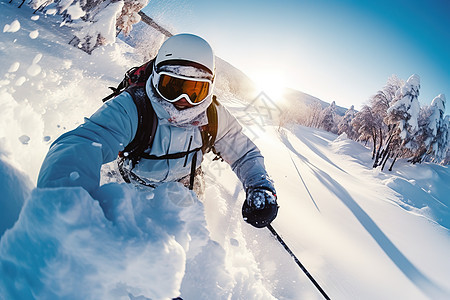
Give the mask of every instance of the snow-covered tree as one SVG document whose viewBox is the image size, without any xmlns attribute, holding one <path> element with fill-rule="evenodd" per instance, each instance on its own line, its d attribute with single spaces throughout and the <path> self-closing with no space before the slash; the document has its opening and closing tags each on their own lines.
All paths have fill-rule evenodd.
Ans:
<svg viewBox="0 0 450 300">
<path fill-rule="evenodd" d="M 142 19 L 138 13 L 138 12 L 148 4 L 148 0 L 124 0 L 124 5 L 122 9 L 121 13 L 118 17 L 116 22 L 116 26 L 124 35 L 128 35 L 132 28 L 134 24 L 138 23 Z"/>
<path fill-rule="evenodd" d="M 31 0 L 30 4 L 34 9 L 38 9 L 39 7 L 46 6 L 53 2 L 59 14 L 63 16 L 64 21 L 61 23 L 75 29 L 74 33 L 75 37 L 69 43 L 78 47 L 88 53 L 91 53 L 98 46 L 114 43 L 116 38 L 117 28 L 125 33 L 123 34 L 128 34 L 132 28 L 132 25 L 140 21 L 139 11 L 148 4 L 148 0 L 52 0 Z"/>
<path fill-rule="evenodd" d="M 387 115 L 387 111 L 390 107 L 391 103 L 395 97 L 396 93 L 405 83 L 393 74 L 392 76 L 388 78 L 386 85 L 379 91 L 369 99 L 369 105 L 371 106 L 373 113 L 381 118 L 383 118 Z"/>
<path fill-rule="evenodd" d="M 336 114 L 336 104 L 334 100 L 332 103 L 321 112 L 320 119 L 319 128 L 321 128 L 325 130 L 330 132 L 337 133 Z"/>
<path fill-rule="evenodd" d="M 116 20 L 121 11 L 123 6 L 123 2 L 118 0 L 107 0 L 97 5 L 98 1 L 91 1 L 87 0 L 88 3 L 92 3 L 91 9 L 86 12 L 86 18 L 81 19 L 78 21 L 71 24 L 70 26 L 77 29 L 75 33 L 76 38 L 70 43 L 89 53 L 99 46 L 110 44 L 115 42 L 116 34 Z"/>
<path fill-rule="evenodd" d="M 444 94 L 440 94 L 432 100 L 431 106 L 433 109 L 433 113 L 430 119 L 429 127 L 433 132 L 436 138 L 430 141 L 430 155 L 432 155 L 437 162 L 441 161 L 445 157 L 448 146 L 448 128 L 445 123 L 445 117 L 444 115 L 445 111 L 446 99 Z"/>
<path fill-rule="evenodd" d="M 409 77 L 407 81 L 397 92 L 395 97 L 392 102 L 392 103 L 387 112 L 387 124 L 395 124 L 399 132 L 400 138 L 404 141 L 404 145 L 408 148 L 409 147 L 408 143 L 412 138 L 418 129 L 418 116 L 420 109 L 420 105 L 418 100 L 420 85 L 420 77 L 416 74 L 414 74 Z"/>
<path fill-rule="evenodd" d="M 433 132 L 429 125 L 433 114 L 433 110 L 431 106 L 425 106 L 421 107 L 418 119 L 418 124 L 419 128 L 415 136 L 413 141 L 416 145 L 415 150 L 413 156 L 410 160 L 413 164 L 422 162 L 430 147 L 430 142 L 436 138 L 436 132 Z"/>
<path fill-rule="evenodd" d="M 419 129 L 413 141 L 416 143 L 417 150 L 415 151 L 414 156 L 410 161 L 413 163 L 422 162 L 428 155 L 428 160 L 440 161 L 444 158 L 446 153 L 444 151 L 446 143 L 446 135 L 444 125 L 445 101 L 446 103 L 445 95 L 441 94 L 434 98 L 430 106 L 426 106 L 420 111 L 418 123 L 419 125 Z"/>
<path fill-rule="evenodd" d="M 446 115 L 444 119 L 443 125 L 442 128 L 442 133 L 443 133 L 441 137 L 442 141 L 442 147 L 441 145 L 443 159 L 440 163 L 444 165 L 448 165 L 450 162 L 450 116 Z"/>
<path fill-rule="evenodd" d="M 413 141 L 418 128 L 418 118 L 420 110 L 420 105 L 418 101 L 418 98 L 420 86 L 420 79 L 418 75 L 412 74 L 408 79 L 404 85 L 396 92 L 396 96 L 391 103 L 384 121 L 388 125 L 389 131 L 389 135 L 386 148 L 391 152 L 396 153 L 396 157 L 404 152 L 404 148 L 408 149 L 413 152 L 418 150 L 414 148 L 416 145 Z M 395 148 L 388 144 L 399 137 L 401 143 Z M 388 153 L 383 156 L 383 159 L 386 159 L 391 155 Z"/>
<path fill-rule="evenodd" d="M 369 99 L 369 105 L 371 109 L 373 120 L 372 118 L 373 125 L 377 133 L 377 142 L 374 146 L 375 155 L 374 158 L 374 166 L 377 166 L 389 134 L 389 127 L 385 124 L 383 120 L 387 115 L 387 111 L 389 108 L 393 99 L 395 98 L 396 91 L 405 83 L 393 74 L 391 77 L 389 77 L 385 86 Z"/>
<path fill-rule="evenodd" d="M 64 17 L 62 23 L 75 29 L 74 33 L 75 37 L 68 43 L 78 47 L 88 53 L 91 53 L 97 46 L 109 44 L 115 42 L 116 32 L 116 20 L 123 8 L 123 0 L 56 0 L 53 5 L 56 7 L 58 13 Z M 29 4 L 36 9 L 47 3 L 40 0 L 33 0 Z"/>
<path fill-rule="evenodd" d="M 369 99 L 369 104 L 373 113 L 375 120 L 376 125 L 377 125 L 380 132 L 383 136 L 387 136 L 387 126 L 383 120 L 387 116 L 387 112 L 392 102 L 395 98 L 397 92 L 405 83 L 396 76 L 392 75 L 388 80 L 385 86 L 379 91 Z M 380 143 L 383 139 L 380 138 Z M 379 146 L 382 147 L 382 144 Z"/>
<path fill-rule="evenodd" d="M 351 123 L 354 118 L 356 114 L 356 109 L 355 111 L 353 104 L 345 113 L 344 117 L 341 120 L 338 125 L 338 133 L 339 135 L 345 132 L 346 133 L 348 138 L 353 139 L 356 133 L 355 133 L 351 124 Z"/>
<path fill-rule="evenodd" d="M 409 158 L 409 162 L 416 163 L 424 160 L 444 163 L 449 161 L 449 123 L 445 121 L 448 116 L 444 118 L 445 104 L 445 96 L 441 94 L 433 100 L 432 105 L 421 108 L 418 99 L 420 84 L 420 77 L 414 73 L 405 83 L 394 75 L 390 77 L 384 87 L 369 99 L 369 104 L 364 106 L 355 116 L 351 123 L 354 131 L 358 133 L 353 138 L 365 142 L 372 140 L 374 144 L 373 153 L 374 162 L 373 167 L 382 166 L 382 170 L 388 159 L 393 158 L 390 170 L 398 157 Z"/>
<path fill-rule="evenodd" d="M 29 4 L 33 9 L 37 10 L 52 3 L 53 3 L 53 1 L 45 0 L 31 0 L 29 3 Z"/>
</svg>

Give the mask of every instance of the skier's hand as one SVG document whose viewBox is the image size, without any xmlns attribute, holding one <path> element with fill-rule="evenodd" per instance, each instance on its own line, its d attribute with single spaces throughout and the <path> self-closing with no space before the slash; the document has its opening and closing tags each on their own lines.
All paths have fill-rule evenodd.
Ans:
<svg viewBox="0 0 450 300">
<path fill-rule="evenodd" d="M 244 220 L 255 227 L 260 228 L 266 227 L 268 225 L 276 218 L 278 210 L 277 197 L 275 193 L 270 190 L 263 188 L 250 188 L 247 192 L 247 196 L 242 208 L 242 212 Z"/>
</svg>

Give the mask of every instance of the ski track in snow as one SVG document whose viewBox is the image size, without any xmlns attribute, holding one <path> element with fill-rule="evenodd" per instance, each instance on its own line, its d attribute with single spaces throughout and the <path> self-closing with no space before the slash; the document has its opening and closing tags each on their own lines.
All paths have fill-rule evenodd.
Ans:
<svg viewBox="0 0 450 300">
<path fill-rule="evenodd" d="M 203 203 L 183 209 L 175 205 L 168 194 L 172 189 L 160 189 L 159 194 L 145 193 L 135 199 L 127 197 L 112 164 L 102 169 L 103 198 L 102 210 L 85 192 L 66 189 L 52 192 L 55 206 L 46 207 L 45 191 L 32 190 L 41 164 L 50 142 L 62 133 L 78 125 L 101 105 L 101 99 L 108 94 L 107 87 L 117 83 L 129 67 L 137 64 L 138 55 L 122 42 L 98 49 L 90 56 L 67 44 L 72 37 L 70 28 L 58 26 L 56 16 L 32 15 L 33 10 L 25 6 L 20 8 L 0 0 L 0 71 L 0 176 L 8 180 L 1 180 L 0 238 L 0 296 L 21 284 L 23 294 L 34 289 L 43 295 L 75 292 L 59 280 L 78 278 L 71 287 L 84 282 L 87 288 L 81 289 L 80 297 L 113 295 L 118 299 L 132 299 L 152 295 L 154 299 L 176 296 L 177 290 L 187 299 L 323 299 L 319 293 L 268 230 L 252 228 L 242 220 L 241 205 L 246 193 L 228 165 L 207 158 L 204 165 L 207 186 Z M 447 299 L 450 294 L 450 262 L 447 255 L 450 250 L 449 168 L 429 164 L 412 166 L 400 160 L 392 173 L 371 169 L 370 150 L 355 142 L 319 130 L 297 126 L 278 129 L 272 116 L 262 118 L 259 110 L 248 110 L 249 106 L 225 91 L 218 90 L 218 96 L 244 126 L 244 130 L 261 149 L 269 172 L 275 181 L 280 209 L 273 226 L 304 265 L 332 299 Z M 52 256 L 42 241 L 34 239 L 38 235 L 54 242 L 58 255 Z M 63 267 L 55 278 L 51 273 L 38 275 L 41 270 L 56 270 L 57 265 Z M 113 260 L 123 255 L 117 248 L 128 254 L 120 265 Z M 27 250 L 32 244 L 39 255 L 34 258 Z M 82 270 L 76 266 L 75 261 L 91 263 Z M 100 279 L 90 278 L 89 270 L 97 270 Z M 24 202 L 26 206 L 18 222 L 13 226 Z M 83 207 L 93 211 L 88 215 L 78 214 Z M 123 281 L 113 286 L 107 285 L 116 277 Z M 188 197 L 184 191 L 178 190 L 174 197 Z M 39 282 L 49 284 L 47 292 L 40 288 Z M 135 255 L 136 251 L 150 253 L 151 259 L 144 255 Z M 57 248 L 65 243 L 79 248 Z M 49 260 L 39 270 L 40 259 Z M 46 212 L 40 220 L 37 213 L 40 209 Z M 77 203 L 64 199 L 69 194 Z M 15 277 L 6 270 L 17 270 Z M 161 273 L 167 282 L 157 279 Z M 64 211 L 65 205 L 75 211 Z M 172 273 L 162 266 L 174 268 Z M 36 268 L 24 268 L 24 263 Z"/>
</svg>

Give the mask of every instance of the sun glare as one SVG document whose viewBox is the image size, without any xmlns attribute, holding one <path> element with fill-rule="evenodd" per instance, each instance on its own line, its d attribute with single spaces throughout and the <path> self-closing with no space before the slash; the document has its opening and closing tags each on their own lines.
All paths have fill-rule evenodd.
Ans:
<svg viewBox="0 0 450 300">
<path fill-rule="evenodd" d="M 283 77 L 276 74 L 269 74 L 271 75 L 264 74 L 260 74 L 253 79 L 257 85 L 258 90 L 265 93 L 274 101 L 276 102 L 280 102 L 283 100 L 283 96 L 286 87 L 284 85 L 285 82 Z"/>
</svg>

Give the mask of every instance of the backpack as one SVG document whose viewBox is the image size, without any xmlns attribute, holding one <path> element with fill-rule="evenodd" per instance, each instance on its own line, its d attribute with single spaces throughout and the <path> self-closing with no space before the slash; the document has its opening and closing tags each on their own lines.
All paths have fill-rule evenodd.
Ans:
<svg viewBox="0 0 450 300">
<path fill-rule="evenodd" d="M 125 91 L 131 95 L 137 109 L 138 115 L 138 125 L 135 137 L 119 154 L 119 171 L 126 182 L 130 183 L 130 177 L 145 185 L 145 182 L 135 174 L 131 172 L 127 173 L 122 167 L 125 158 L 130 160 L 134 166 L 141 158 L 152 159 L 171 159 L 180 158 L 187 155 L 200 150 L 204 153 L 212 151 L 217 155 L 213 160 L 221 159 L 220 154 L 215 151 L 214 144 L 216 139 L 218 126 L 217 108 L 220 104 L 215 95 L 213 95 L 211 104 L 207 109 L 207 113 L 208 123 L 200 128 L 203 143 L 201 148 L 197 149 L 190 149 L 190 143 L 187 151 L 179 153 L 166 155 L 158 157 L 150 155 L 144 152 L 148 147 L 152 145 L 158 124 L 158 119 L 145 90 L 146 81 L 151 76 L 154 59 L 140 66 L 132 68 L 126 72 L 124 78 L 116 88 L 108 87 L 114 92 L 101 100 L 105 102 Z M 197 155 L 194 155 L 191 168 L 190 189 L 192 189 Z"/>
</svg>

